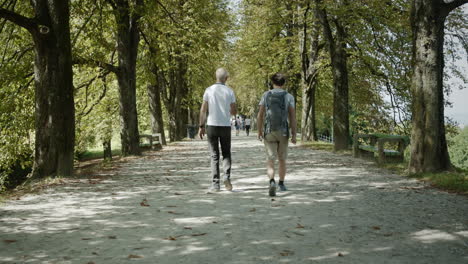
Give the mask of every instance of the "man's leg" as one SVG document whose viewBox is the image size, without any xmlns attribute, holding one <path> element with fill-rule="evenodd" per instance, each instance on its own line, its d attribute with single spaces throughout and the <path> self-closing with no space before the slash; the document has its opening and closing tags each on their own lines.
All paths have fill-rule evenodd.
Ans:
<svg viewBox="0 0 468 264">
<path fill-rule="evenodd" d="M 267 162 L 267 176 L 268 176 L 270 180 L 274 180 L 275 168 L 274 169 L 275 161 L 273 160 L 268 159 Z"/>
<path fill-rule="evenodd" d="M 231 168 L 231 132 L 229 127 L 223 127 L 219 129 L 221 129 L 220 138 L 221 148 L 223 159 L 224 185 L 225 183 L 226 190 L 231 191 L 232 189 L 232 185 L 230 180 Z"/>
<path fill-rule="evenodd" d="M 211 155 L 211 168 L 212 180 L 212 184 L 217 184 L 219 185 L 220 178 L 219 165 L 219 159 L 220 155 L 219 150 L 219 137 L 217 131 L 217 127 L 209 126 L 208 125 L 207 132 L 207 138 Z"/>
<path fill-rule="evenodd" d="M 284 181 L 286 173 L 286 160 L 284 159 L 279 159 L 279 179 L 280 181 Z"/>
<path fill-rule="evenodd" d="M 220 137 L 221 148 L 223 159 L 224 180 L 229 179 L 230 179 L 231 169 L 231 133 L 229 129 L 230 128 L 222 128 L 222 131 Z"/>
<path fill-rule="evenodd" d="M 286 191 L 287 189 L 284 184 L 285 177 L 286 173 L 286 163 L 288 148 L 288 138 L 284 136 L 281 136 L 278 148 L 279 169 L 279 186 L 281 191 Z"/>
</svg>

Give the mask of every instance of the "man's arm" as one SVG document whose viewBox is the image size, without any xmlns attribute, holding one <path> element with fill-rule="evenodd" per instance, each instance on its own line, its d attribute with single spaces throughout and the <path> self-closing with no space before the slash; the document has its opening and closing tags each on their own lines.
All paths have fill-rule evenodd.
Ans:
<svg viewBox="0 0 468 264">
<path fill-rule="evenodd" d="M 230 114 L 235 116 L 236 114 L 237 116 L 237 108 L 236 103 L 231 103 L 230 106 Z"/>
<path fill-rule="evenodd" d="M 297 123 L 296 119 L 295 108 L 291 106 L 289 106 L 288 108 L 290 127 L 291 125 L 291 141 L 294 145 L 296 142 L 296 135 Z"/>
<path fill-rule="evenodd" d="M 202 140 L 203 138 L 203 137 L 205 134 L 205 129 L 206 115 L 208 108 L 208 103 L 207 101 L 203 101 L 200 111 L 199 124 L 199 135 Z"/>
<path fill-rule="evenodd" d="M 257 122 L 258 138 L 260 141 L 263 137 L 263 125 L 264 121 L 265 107 L 264 105 L 260 105 L 260 108 L 257 117 Z"/>
</svg>

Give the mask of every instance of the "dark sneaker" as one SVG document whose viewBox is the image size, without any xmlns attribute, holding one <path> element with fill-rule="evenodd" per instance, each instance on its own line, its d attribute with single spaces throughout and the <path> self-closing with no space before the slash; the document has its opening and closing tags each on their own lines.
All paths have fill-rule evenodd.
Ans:
<svg viewBox="0 0 468 264">
<path fill-rule="evenodd" d="M 211 187 L 210 187 L 209 191 L 215 192 L 219 192 L 220 190 L 220 184 L 218 183 L 212 183 Z"/>
<path fill-rule="evenodd" d="M 278 187 L 279 185 L 279 190 L 282 191 L 287 191 L 287 189 L 285 185 L 283 184 L 279 184 Z"/>
<path fill-rule="evenodd" d="M 228 179 L 224 181 L 224 184 L 227 191 L 232 191 L 233 187 L 231 183 L 230 179 Z"/>
<path fill-rule="evenodd" d="M 269 191 L 269 196 L 276 196 L 276 183 L 274 182 L 270 182 Z"/>
</svg>

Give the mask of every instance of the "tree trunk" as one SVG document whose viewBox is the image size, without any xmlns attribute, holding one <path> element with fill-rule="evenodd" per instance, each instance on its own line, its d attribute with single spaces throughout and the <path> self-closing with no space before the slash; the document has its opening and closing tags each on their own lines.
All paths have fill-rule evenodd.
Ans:
<svg viewBox="0 0 468 264">
<path fill-rule="evenodd" d="M 349 116 L 348 93 L 348 79 L 347 62 L 346 39 L 346 32 L 340 21 L 335 17 L 333 20 L 335 27 L 335 38 L 334 36 L 328 20 L 327 13 L 324 9 L 317 7 L 316 11 L 321 21 L 324 31 L 325 38 L 327 41 L 329 51 L 331 59 L 334 90 L 333 107 L 333 127 L 334 149 L 335 151 L 348 149 L 349 141 Z M 321 0 L 316 0 L 318 7 L 321 3 Z"/>
<path fill-rule="evenodd" d="M 413 35 L 413 73 L 411 87 L 413 101 L 412 112 L 411 155 L 409 165 L 409 173 L 434 172 L 450 169 L 451 165 L 448 153 L 445 132 L 444 113 L 443 75 L 444 61 L 443 54 L 444 32 L 444 21 L 449 11 L 443 8 L 441 1 L 427 0 L 414 0 L 412 7 L 411 18 Z"/>
<path fill-rule="evenodd" d="M 169 137 L 172 142 L 175 141 L 181 140 L 186 137 L 186 125 L 188 121 L 188 109 L 186 99 L 188 95 L 188 89 L 186 80 L 187 68 L 186 58 L 177 53 L 177 57 L 173 57 L 168 60 L 171 61 L 177 66 L 169 72 L 169 85 L 168 90 L 169 96 L 165 101 L 167 109 L 169 113 Z"/>
<path fill-rule="evenodd" d="M 336 32 L 337 42 L 335 46 L 335 50 L 331 52 L 331 56 L 333 72 L 334 91 L 333 104 L 333 108 L 334 150 L 344 150 L 348 149 L 349 141 L 349 115 L 348 92 L 348 81 L 347 60 L 347 56 L 345 38 L 344 29 L 337 23 L 337 34 Z"/>
<path fill-rule="evenodd" d="M 303 141 L 318 140 L 316 130 L 315 107 L 315 95 L 317 83 L 318 68 L 317 68 L 316 63 L 319 53 L 319 38 L 320 34 L 318 21 L 316 20 L 313 25 L 312 31 L 309 35 L 308 30 L 307 17 L 310 10 L 310 5 L 308 5 L 304 13 L 302 32 L 300 32 L 300 45 L 299 47 L 301 55 L 301 68 L 302 104 L 301 133 L 301 140 Z M 306 41 L 310 39 L 310 43 Z"/>
<path fill-rule="evenodd" d="M 107 140 L 103 142 L 103 159 L 106 161 L 111 161 L 112 159 L 111 141 L 112 140 Z"/>
<path fill-rule="evenodd" d="M 41 178 L 48 176 L 67 176 L 72 174 L 74 157 L 75 123 L 75 116 L 73 86 L 72 59 L 71 52 L 69 18 L 69 2 L 57 0 L 50 1 L 41 0 L 36 2 L 35 11 L 35 18 L 39 29 L 32 31 L 35 47 L 35 103 L 36 107 L 35 116 L 35 157 L 33 171 L 33 177 Z"/>
<path fill-rule="evenodd" d="M 165 138 L 164 126 L 162 113 L 161 100 L 159 84 L 149 84 L 147 87 L 148 93 L 150 113 L 151 123 L 151 129 L 153 134 L 157 133 L 161 133 L 161 145 L 167 145 Z"/>
<path fill-rule="evenodd" d="M 120 108 L 122 156 L 135 155 L 139 155 L 141 152 L 139 146 L 139 141 L 138 120 L 136 102 L 136 63 L 139 41 L 138 22 L 140 17 L 135 13 L 131 14 L 130 6 L 128 1 L 116 1 L 118 5 L 114 7 L 115 17 L 117 25 L 117 48 L 119 64 L 117 74 Z"/>
</svg>

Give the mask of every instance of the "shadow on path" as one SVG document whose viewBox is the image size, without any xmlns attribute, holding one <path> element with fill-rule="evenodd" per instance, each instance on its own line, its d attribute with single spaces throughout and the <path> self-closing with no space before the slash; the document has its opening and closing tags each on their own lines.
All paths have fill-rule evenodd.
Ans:
<svg viewBox="0 0 468 264">
<path fill-rule="evenodd" d="M 123 164 L 115 175 L 89 180 L 75 181 L 48 189 L 41 193 L 28 195 L 18 200 L 7 201 L 0 209 L 0 263 L 126 263 L 132 261 L 143 263 L 428 263 L 468 263 L 468 198 L 428 188 L 419 182 L 391 174 L 376 167 L 371 162 L 326 152 L 294 147 L 290 149 L 286 182 L 289 190 L 273 198 L 268 197 L 263 145 L 253 137 L 233 136 L 233 192 L 206 193 L 209 186 L 209 157 L 206 141 L 193 140 L 176 143 L 159 152 L 151 152 Z"/>
</svg>

